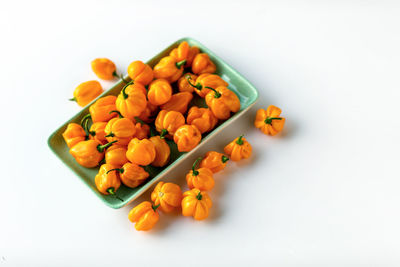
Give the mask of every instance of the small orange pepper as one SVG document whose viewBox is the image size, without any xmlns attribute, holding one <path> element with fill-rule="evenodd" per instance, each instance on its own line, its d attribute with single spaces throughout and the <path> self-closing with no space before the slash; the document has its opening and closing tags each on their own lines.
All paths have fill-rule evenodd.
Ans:
<svg viewBox="0 0 400 267">
<path fill-rule="evenodd" d="M 117 141 L 108 143 L 104 145 L 100 142 L 96 140 L 85 140 L 87 141 L 82 141 L 78 143 L 71 148 L 69 152 L 76 160 L 79 164 L 85 167 L 90 168 L 97 166 L 104 157 L 104 150 Z"/>
<path fill-rule="evenodd" d="M 285 123 L 285 119 L 284 117 L 280 117 L 281 111 L 281 109 L 275 106 L 271 105 L 265 110 L 264 109 L 260 109 L 257 111 L 256 118 L 254 123 L 255 127 L 260 129 L 264 134 L 273 136 L 282 131 L 283 128 Z"/>
<path fill-rule="evenodd" d="M 116 113 L 119 114 L 119 118 L 114 118 L 110 120 L 107 124 L 105 128 L 106 137 L 108 142 L 115 141 L 116 139 L 118 145 L 127 145 L 136 133 L 136 129 L 134 124 L 130 119 L 122 117 L 122 115 L 117 111 L 111 111 Z"/>
<path fill-rule="evenodd" d="M 112 165 L 119 167 L 124 165 L 124 164 L 128 162 L 128 160 L 126 156 L 127 148 L 128 147 L 124 146 L 115 144 L 105 150 L 105 162 Z"/>
<path fill-rule="evenodd" d="M 141 61 L 133 61 L 128 67 L 127 73 L 132 80 L 133 81 L 139 83 L 143 85 L 147 85 L 152 81 L 154 76 L 152 68 L 147 64 L 146 64 Z"/>
<path fill-rule="evenodd" d="M 128 149 L 126 155 L 130 162 L 135 163 L 135 164 L 145 166 L 150 164 L 154 161 L 156 154 L 156 152 L 155 147 L 153 143 L 147 139 L 145 139 L 139 140 L 138 138 L 134 138 L 129 142 Z"/>
<path fill-rule="evenodd" d="M 210 198 L 206 192 L 203 192 L 198 189 L 194 188 L 194 189 L 187 191 L 183 193 L 183 198 L 181 203 L 182 209 L 182 216 L 192 216 L 196 220 L 201 220 L 206 219 L 209 215 L 209 210 L 212 206 L 212 202 Z"/>
<path fill-rule="evenodd" d="M 162 138 L 167 135 L 167 133 L 171 136 L 173 136 L 176 130 L 180 127 L 185 124 L 185 119 L 183 115 L 180 112 L 174 111 L 161 110 L 158 114 L 158 115 L 155 121 L 155 125 L 156 129 L 160 134 L 161 138 Z"/>
<path fill-rule="evenodd" d="M 145 124 L 141 121 L 142 122 L 138 122 L 135 124 L 136 132 L 133 137 L 138 138 L 140 140 L 148 138 L 150 132 L 150 128 L 149 125 Z M 135 121 L 137 121 L 136 118 Z"/>
<path fill-rule="evenodd" d="M 159 219 L 159 215 L 157 211 L 158 206 L 156 206 L 152 205 L 149 201 L 144 201 L 132 209 L 129 213 L 128 217 L 131 222 L 136 223 L 135 225 L 135 229 L 139 231 L 147 231 L 153 228 L 158 221 Z"/>
<path fill-rule="evenodd" d="M 227 87 L 228 83 L 222 79 L 219 75 L 207 73 L 199 75 L 195 81 L 195 84 L 192 83 L 190 77 L 187 77 L 188 84 L 194 87 L 194 91 L 201 97 L 203 98 L 211 91 L 208 87 L 215 88 L 216 88 L 220 86 L 224 86 Z"/>
<path fill-rule="evenodd" d="M 111 80 L 115 77 L 119 78 L 116 72 L 116 67 L 113 61 L 110 60 L 106 58 L 96 58 L 91 62 L 91 66 L 93 71 L 96 75 L 98 77 L 101 79 L 106 80 Z"/>
<path fill-rule="evenodd" d="M 193 81 L 197 79 L 197 75 L 195 75 L 191 73 L 186 73 L 180 78 L 179 79 L 177 83 L 179 91 L 182 92 L 187 92 L 191 93 L 194 91 L 194 87 L 193 86 L 189 84 L 189 80 L 193 80 Z"/>
<path fill-rule="evenodd" d="M 206 94 L 205 100 L 207 105 L 211 110 L 216 118 L 224 120 L 230 117 L 231 112 L 236 112 L 240 110 L 240 100 L 234 92 L 223 86 L 215 88 L 207 87 L 213 91 Z"/>
<path fill-rule="evenodd" d="M 177 62 L 184 60 L 188 60 L 187 59 L 189 52 L 190 47 L 188 43 L 186 41 L 182 41 L 184 42 L 180 43 L 178 47 L 173 49 L 170 53 L 170 57 L 171 56 L 175 58 Z"/>
<path fill-rule="evenodd" d="M 89 118 L 90 120 L 92 115 L 88 114 L 83 117 L 81 121 L 81 125 L 85 131 L 89 134 L 89 138 L 91 139 L 100 141 L 103 144 L 107 143 L 105 131 L 104 131 L 107 124 L 107 122 L 96 122 L 91 125 L 90 130 L 88 126 Z"/>
<path fill-rule="evenodd" d="M 116 100 L 116 96 L 110 95 L 108 96 L 102 97 L 98 99 L 95 103 L 90 106 L 89 110 L 93 123 L 98 122 L 107 122 L 112 118 L 116 116 L 118 114 L 112 113 L 110 114 L 111 111 L 116 109 L 116 105 L 115 104 Z"/>
<path fill-rule="evenodd" d="M 163 58 L 154 66 L 153 72 L 155 78 L 160 79 L 160 78 L 168 80 L 168 82 L 172 83 L 176 81 L 182 76 L 183 70 L 183 66 L 186 62 L 186 60 L 178 61 L 175 57 L 169 56 L 167 56 Z"/>
<path fill-rule="evenodd" d="M 69 123 L 66 129 L 63 133 L 62 135 L 66 143 L 69 148 L 73 147 L 73 146 L 82 141 L 86 140 L 86 133 L 84 129 L 79 124 L 75 123 Z"/>
<path fill-rule="evenodd" d="M 148 100 L 146 108 L 138 117 L 140 119 L 144 122 L 147 123 L 153 122 L 154 121 L 156 116 L 157 116 L 158 110 L 158 106 L 151 104 Z"/>
<path fill-rule="evenodd" d="M 187 61 L 185 65 L 185 67 L 191 67 L 192 65 L 192 63 L 194 59 L 197 55 L 198 54 L 200 53 L 200 49 L 198 47 L 194 46 L 193 46 L 189 48 L 188 56 L 187 57 Z"/>
<path fill-rule="evenodd" d="M 144 182 L 149 176 L 149 173 L 144 170 L 143 168 L 138 165 L 133 163 L 127 162 L 120 168 L 116 168 L 108 170 L 108 172 L 115 171 L 119 172 L 119 176 L 123 184 L 127 186 L 127 187 L 134 188 L 138 186 Z"/>
<path fill-rule="evenodd" d="M 216 70 L 216 65 L 214 64 L 206 53 L 198 53 L 193 60 L 192 65 L 192 72 L 195 74 L 212 73 L 214 73 Z"/>
<path fill-rule="evenodd" d="M 178 185 L 173 183 L 169 183 L 159 182 L 151 194 L 151 199 L 154 203 L 156 205 L 160 205 L 160 209 L 164 212 L 168 213 L 173 211 L 175 207 L 176 208 L 180 207 L 182 199 L 182 193 L 181 189 Z"/>
<path fill-rule="evenodd" d="M 214 115 L 209 108 L 200 108 L 196 106 L 192 106 L 189 110 L 186 121 L 187 121 L 187 124 L 193 125 L 197 127 L 201 133 L 204 133 L 212 130 L 218 122 L 218 120 Z"/>
<path fill-rule="evenodd" d="M 207 152 L 204 158 L 201 162 L 199 166 L 202 168 L 206 168 L 210 169 L 213 173 L 216 173 L 222 170 L 226 167 L 227 162 L 229 158 L 223 154 L 215 151 L 211 151 Z"/>
<path fill-rule="evenodd" d="M 101 165 L 101 166 L 98 173 L 95 177 L 95 182 L 96 186 L 100 193 L 104 194 L 105 195 L 112 195 L 116 197 L 120 200 L 123 201 L 123 200 L 116 196 L 116 192 L 119 188 L 121 184 L 121 182 L 119 178 L 116 174 L 115 172 L 109 172 L 109 170 L 115 168 L 115 166 L 106 163 L 106 164 Z"/>
<path fill-rule="evenodd" d="M 241 159 L 245 159 L 250 157 L 252 153 L 252 148 L 251 146 L 242 135 L 241 136 L 237 138 L 226 146 L 225 146 L 224 150 L 225 154 L 229 155 L 230 159 L 234 161 L 240 161 Z"/>
<path fill-rule="evenodd" d="M 172 88 L 168 81 L 165 79 L 157 79 L 150 83 L 148 92 L 147 96 L 150 103 L 157 106 L 163 104 L 167 102 L 171 99 L 172 93 Z"/>
<path fill-rule="evenodd" d="M 174 141 L 177 145 L 178 149 L 178 151 L 183 152 L 189 152 L 199 144 L 202 138 L 201 133 L 197 128 L 196 126 L 191 125 L 187 125 L 185 124 L 177 129 L 174 135 Z"/>
<path fill-rule="evenodd" d="M 68 100 L 72 101 L 76 101 L 77 102 L 79 106 L 84 107 L 103 92 L 103 91 L 101 84 L 97 81 L 93 80 L 91 81 L 83 82 L 75 88 L 74 93 L 73 92 L 74 97 Z"/>
<path fill-rule="evenodd" d="M 145 94 L 146 90 L 142 84 L 131 81 L 124 86 L 116 101 L 116 109 L 125 117 L 132 120 L 135 116 L 139 116 L 147 107 L 147 100 Z"/>
<path fill-rule="evenodd" d="M 190 102 L 193 98 L 193 94 L 189 92 L 178 92 L 180 93 L 173 94 L 170 100 L 164 104 L 159 107 L 163 110 L 172 111 L 177 111 L 183 114 L 186 113 L 188 106 Z"/>
<path fill-rule="evenodd" d="M 148 139 L 155 145 L 156 154 L 155 158 L 151 165 L 157 167 L 162 167 L 166 165 L 169 161 L 170 157 L 170 148 L 165 139 L 160 137 L 161 136 L 153 136 Z"/>
<path fill-rule="evenodd" d="M 202 191 L 207 191 L 211 190 L 214 186 L 215 182 L 213 178 L 213 173 L 210 169 L 202 167 L 202 168 L 197 169 L 197 165 L 202 159 L 200 156 L 194 163 L 192 167 L 192 169 L 186 176 L 186 180 L 189 188 L 191 189 L 196 188 Z"/>
</svg>

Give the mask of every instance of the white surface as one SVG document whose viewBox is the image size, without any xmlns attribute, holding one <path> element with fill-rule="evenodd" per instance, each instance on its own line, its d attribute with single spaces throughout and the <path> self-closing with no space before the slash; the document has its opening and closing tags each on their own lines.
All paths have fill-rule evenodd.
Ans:
<svg viewBox="0 0 400 267">
<path fill-rule="evenodd" d="M 19 2 L 3 2 L 0 12 L 0 52 L 2 135 L 0 159 L 1 169 L 0 266 L 86 266 L 91 263 L 97 266 L 198 265 L 211 264 L 300 266 L 387 265 L 400 266 L 400 223 L 399 118 L 400 2 L 368 1 L 314 1 L 266 3 L 247 1 L 241 4 L 199 1 L 191 3 L 170 1 L 150 2 L 117 1 L 79 2 L 73 4 L 31 1 Z M 184 36 L 194 37 L 218 54 L 252 82 L 261 91 L 257 108 L 274 104 L 282 108 L 287 120 L 284 136 L 273 138 L 265 136 L 251 126 L 256 108 L 243 119 L 214 140 L 215 147 L 220 150 L 228 139 L 243 132 L 254 147 L 253 159 L 239 164 L 230 163 L 229 169 L 215 177 L 217 185 L 211 194 L 215 204 L 209 220 L 199 222 L 179 216 L 161 216 L 161 222 L 152 233 L 137 232 L 126 217 L 132 205 L 120 210 L 111 210 L 95 197 L 81 181 L 49 151 L 46 141 L 50 133 L 80 109 L 68 100 L 76 84 L 94 78 L 89 63 L 94 57 L 110 57 L 123 72 L 132 59 L 147 60 L 170 43 Z M 185 170 L 171 180 L 183 182 Z M 112 83 L 103 83 L 108 89 Z"/>
</svg>

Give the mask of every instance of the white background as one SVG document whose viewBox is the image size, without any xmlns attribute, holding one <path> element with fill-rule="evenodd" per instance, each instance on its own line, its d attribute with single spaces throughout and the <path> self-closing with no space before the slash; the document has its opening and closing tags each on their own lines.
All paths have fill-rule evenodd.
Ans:
<svg viewBox="0 0 400 267">
<path fill-rule="evenodd" d="M 86 266 L 90 263 L 97 266 L 198 266 L 203 265 L 258 266 L 266 264 L 284 266 L 367 266 L 400 265 L 400 173 L 399 168 L 400 34 L 400 3 L 395 1 L 284 1 L 270 2 L 242 1 L 238 2 L 196 1 L 116 1 L 80 2 L 3 1 L 0 10 L 0 47 L 1 121 L 0 266 Z M 230 163 L 226 171 L 216 176 L 216 188 L 210 193 L 215 205 L 208 220 L 201 222 L 177 215 L 161 215 L 160 222 L 152 232 L 137 232 L 127 218 L 128 212 L 138 201 L 120 210 L 108 209 L 48 148 L 46 142 L 51 132 L 81 109 L 69 100 L 77 83 L 96 78 L 90 68 L 90 61 L 97 57 L 107 57 L 115 61 L 120 71 L 124 72 L 131 61 L 139 59 L 145 61 L 176 40 L 186 36 L 197 39 L 238 70 L 258 88 L 260 95 L 257 105 L 242 119 L 227 129 L 210 143 L 209 148 L 220 149 L 232 138 L 244 132 L 255 149 L 252 159 L 236 164 Z M 267 137 L 251 126 L 256 109 L 271 104 L 281 107 L 287 119 L 285 133 L 276 137 Z M 169 180 L 183 184 L 187 164 Z M 113 84 L 102 82 L 106 89 Z M 150 197 L 146 193 L 140 201 Z"/>
</svg>

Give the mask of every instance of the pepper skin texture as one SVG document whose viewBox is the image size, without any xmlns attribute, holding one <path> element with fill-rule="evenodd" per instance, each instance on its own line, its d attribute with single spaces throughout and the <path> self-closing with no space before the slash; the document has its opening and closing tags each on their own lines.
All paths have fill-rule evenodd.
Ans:
<svg viewBox="0 0 400 267">
<path fill-rule="evenodd" d="M 79 164 L 85 167 L 89 168 L 96 167 L 99 163 L 104 157 L 104 150 L 113 144 L 113 142 L 108 143 L 103 146 L 100 141 L 94 140 L 85 140 L 87 141 L 82 141 L 78 143 L 71 148 L 69 152 L 76 160 Z"/>
<path fill-rule="evenodd" d="M 128 149 L 126 155 L 129 161 L 138 165 L 140 165 L 145 166 L 150 164 L 154 161 L 156 154 L 156 152 L 155 147 L 153 143 L 147 139 L 144 139 L 140 140 L 136 138 L 134 138 L 129 142 Z"/>
<path fill-rule="evenodd" d="M 175 58 L 177 62 L 184 60 L 187 60 L 188 54 L 189 56 L 189 51 L 190 47 L 188 43 L 186 41 L 182 41 L 184 42 L 180 43 L 178 47 L 173 49 L 170 53 L 170 57 L 171 56 Z"/>
<path fill-rule="evenodd" d="M 213 73 L 216 71 L 216 67 L 215 64 L 214 64 L 206 53 L 198 53 L 193 60 L 192 65 L 192 72 L 195 74 L 199 75 L 205 73 Z"/>
<path fill-rule="evenodd" d="M 189 111 L 186 119 L 187 123 L 188 124 L 196 126 L 202 134 L 204 133 L 212 130 L 218 122 L 218 120 L 214 115 L 209 108 L 200 108 L 196 106 L 192 106 Z"/>
<path fill-rule="evenodd" d="M 124 86 L 116 101 L 116 108 L 122 115 L 122 116 L 132 120 L 135 116 L 139 116 L 147 107 L 147 100 L 145 94 L 146 90 L 142 84 L 129 82 L 128 84 Z"/>
<path fill-rule="evenodd" d="M 181 189 L 178 185 L 173 183 L 169 183 L 159 182 L 151 194 L 151 199 L 154 203 L 155 205 L 159 205 L 160 209 L 164 212 L 167 213 L 171 212 L 176 208 L 180 207 L 182 199 L 182 193 Z"/>
<path fill-rule="evenodd" d="M 85 140 L 86 138 L 86 134 L 84 130 L 79 124 L 73 123 L 69 123 L 66 129 L 63 133 L 62 135 L 68 147 L 70 148 L 77 144 L 78 143 Z"/>
<path fill-rule="evenodd" d="M 190 80 L 194 81 L 197 79 L 197 75 L 195 75 L 191 73 L 186 73 L 179 79 L 177 83 L 179 91 L 182 92 L 186 92 L 193 93 L 194 89 L 195 88 L 191 85 L 190 85 L 188 80 Z"/>
<path fill-rule="evenodd" d="M 163 58 L 154 66 L 153 72 L 156 79 L 161 79 L 159 78 L 165 79 L 170 83 L 172 83 L 178 80 L 182 75 L 184 67 L 183 66 L 186 62 L 186 60 L 178 61 L 177 61 L 175 57 L 169 56 L 167 56 Z"/>
<path fill-rule="evenodd" d="M 256 118 L 254 123 L 255 127 L 260 129 L 264 134 L 273 136 L 282 131 L 283 128 L 285 123 L 285 119 L 284 117 L 280 117 L 281 111 L 281 109 L 275 106 L 271 105 L 265 110 L 264 109 L 260 109 L 257 111 Z"/>
<path fill-rule="evenodd" d="M 107 124 L 105 128 L 106 137 L 108 142 L 114 141 L 116 140 L 118 145 L 127 145 L 136 133 L 136 129 L 134 123 L 130 120 L 127 118 L 112 118 Z"/>
<path fill-rule="evenodd" d="M 121 182 L 119 178 L 115 172 L 107 172 L 110 170 L 116 168 L 116 166 L 107 163 L 102 165 L 101 166 L 98 173 L 95 177 L 95 183 L 97 188 L 99 192 L 105 195 L 115 195 L 115 193 L 119 188 L 121 184 Z"/>
<path fill-rule="evenodd" d="M 101 142 L 103 144 L 107 143 L 107 140 L 105 136 L 106 135 L 105 130 L 105 128 L 107 124 L 107 122 L 97 122 L 92 124 L 89 130 L 89 135 L 90 139 L 97 140 Z"/>
<path fill-rule="evenodd" d="M 116 67 L 113 61 L 110 60 L 106 58 L 96 58 L 91 62 L 91 66 L 93 71 L 96 75 L 99 78 L 105 80 L 113 80 L 114 78 L 119 76 L 116 73 Z"/>
<path fill-rule="evenodd" d="M 150 123 L 154 121 L 157 115 L 158 111 L 158 106 L 151 104 L 148 100 L 145 110 L 137 117 L 140 119 L 144 122 L 146 123 Z"/>
<path fill-rule="evenodd" d="M 224 149 L 225 154 L 229 155 L 230 159 L 234 161 L 240 161 L 241 159 L 245 159 L 250 157 L 252 153 L 252 148 L 250 144 L 246 140 L 243 136 L 240 136 L 227 145 Z"/>
<path fill-rule="evenodd" d="M 111 113 L 110 112 L 116 109 L 116 105 L 115 105 L 117 97 L 111 95 L 100 98 L 95 103 L 90 106 L 89 111 L 90 112 L 93 123 L 98 122 L 107 122 L 111 119 L 118 115 L 114 113 L 109 114 Z"/>
<path fill-rule="evenodd" d="M 240 110 L 240 100 L 234 92 L 223 86 L 221 86 L 210 92 L 206 95 L 205 100 L 207 105 L 211 110 L 214 115 L 219 119 L 224 120 L 229 118 L 232 112 L 234 113 Z"/>
<path fill-rule="evenodd" d="M 206 154 L 202 161 L 201 161 L 199 166 L 202 168 L 206 168 L 210 169 L 213 173 L 216 173 L 222 170 L 226 167 L 227 162 L 229 158 L 223 154 L 215 151 L 210 151 L 206 153 Z"/>
<path fill-rule="evenodd" d="M 161 136 L 154 136 L 148 139 L 153 143 L 155 147 L 156 155 L 154 161 L 150 164 L 153 166 L 158 167 L 162 167 L 166 165 L 169 161 L 170 157 L 170 148 L 165 139 L 160 137 Z"/>
<path fill-rule="evenodd" d="M 182 211 L 182 216 L 192 216 L 196 220 L 202 220 L 206 219 L 209 215 L 209 210 L 212 206 L 212 202 L 210 198 L 206 192 L 203 192 L 198 189 L 194 188 L 194 189 L 187 191 L 183 193 L 183 198 L 181 203 Z"/>
<path fill-rule="evenodd" d="M 135 225 L 135 229 L 139 231 L 147 231 L 153 228 L 158 221 L 159 219 L 159 215 L 157 211 L 158 206 L 154 206 L 148 201 L 144 201 L 132 209 L 129 213 L 128 217 L 131 222 L 136 223 Z"/>
<path fill-rule="evenodd" d="M 149 125 L 140 123 L 141 122 L 137 122 L 135 125 L 136 132 L 133 137 L 138 138 L 140 140 L 148 138 L 150 132 L 150 128 Z"/>
<path fill-rule="evenodd" d="M 163 137 L 168 133 L 172 137 L 177 129 L 185 124 L 185 119 L 183 115 L 180 112 L 174 111 L 161 110 L 158 114 L 158 115 L 155 121 L 155 125 L 156 129 L 160 134 L 161 137 Z"/>
<path fill-rule="evenodd" d="M 172 88 L 168 81 L 165 79 L 157 79 L 152 82 L 149 86 L 149 88 L 147 96 L 149 102 L 154 105 L 157 106 L 161 105 L 167 102 L 171 99 L 172 93 Z"/>
<path fill-rule="evenodd" d="M 141 184 L 149 177 L 149 173 L 146 172 L 143 168 L 138 165 L 133 163 L 127 162 L 121 168 L 117 168 L 109 170 L 109 172 L 114 171 L 118 172 L 121 180 L 124 185 L 131 188 L 135 188 Z"/>
<path fill-rule="evenodd" d="M 186 179 L 189 189 L 197 188 L 198 189 L 202 191 L 207 191 L 211 190 L 214 186 L 215 182 L 213 178 L 213 173 L 210 169 L 206 168 L 201 168 L 197 169 L 197 165 L 202 158 L 200 156 L 195 162 L 192 167 L 192 170 L 186 175 Z"/>
<path fill-rule="evenodd" d="M 143 85 L 147 85 L 152 81 L 154 76 L 152 68 L 148 65 L 144 63 L 141 61 L 133 61 L 128 67 L 127 73 L 132 80 L 133 81 L 139 83 Z"/>
<path fill-rule="evenodd" d="M 101 85 L 98 81 L 92 80 L 93 81 L 88 81 L 82 83 L 76 87 L 73 94 L 75 96 L 69 100 L 74 101 L 76 101 L 77 102 L 79 106 L 84 107 L 103 92 L 102 86 Z"/>
<path fill-rule="evenodd" d="M 201 97 L 203 98 L 212 90 L 206 87 L 216 88 L 220 86 L 224 86 L 227 87 L 228 83 L 222 79 L 219 75 L 206 73 L 197 77 L 194 84 L 193 83 L 189 76 L 188 78 L 188 82 L 193 88 L 194 86 L 194 91 Z"/>
<path fill-rule="evenodd" d="M 201 133 L 197 128 L 196 126 L 190 125 L 183 125 L 177 129 L 174 135 L 174 141 L 177 145 L 178 149 L 178 151 L 183 152 L 188 152 L 190 151 L 200 143 L 201 139 L 202 138 Z"/>
<path fill-rule="evenodd" d="M 172 111 L 176 111 L 182 113 L 182 114 L 186 113 L 188 106 L 190 102 L 193 98 L 193 94 L 188 92 L 182 92 L 174 94 L 173 94 L 170 100 L 164 104 L 159 107 L 163 110 Z"/>
<path fill-rule="evenodd" d="M 188 56 L 187 57 L 187 61 L 185 65 L 186 69 L 187 68 L 192 66 L 192 63 L 194 59 L 197 55 L 198 54 L 200 53 L 200 49 L 198 47 L 194 46 L 193 46 L 189 48 Z"/>
<path fill-rule="evenodd" d="M 123 166 L 124 164 L 128 162 L 128 160 L 126 156 L 127 148 L 126 146 L 125 146 L 114 144 L 106 150 L 105 155 L 105 159 L 106 163 L 119 167 Z"/>
</svg>

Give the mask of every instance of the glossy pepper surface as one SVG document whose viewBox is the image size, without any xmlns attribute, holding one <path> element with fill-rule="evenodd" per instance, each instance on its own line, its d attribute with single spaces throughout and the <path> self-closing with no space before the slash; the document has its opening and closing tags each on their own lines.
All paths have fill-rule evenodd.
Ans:
<svg viewBox="0 0 400 267">
<path fill-rule="evenodd" d="M 119 118 L 114 118 L 110 120 L 107 124 L 105 128 L 106 137 L 109 142 L 113 141 L 117 141 L 118 146 L 119 145 L 127 145 L 136 133 L 136 129 L 134 124 L 130 119 L 122 117 L 117 117 Z"/>
<path fill-rule="evenodd" d="M 191 67 L 194 59 L 197 55 L 198 54 L 200 53 L 200 49 L 198 47 L 194 46 L 193 46 L 189 48 L 188 56 L 187 57 L 187 61 L 185 65 L 185 67 Z"/>
<path fill-rule="evenodd" d="M 135 225 L 135 229 L 139 231 L 147 231 L 153 228 L 158 221 L 159 219 L 159 215 L 157 211 L 158 206 L 156 206 L 152 205 L 149 201 L 144 201 L 132 209 L 129 213 L 128 217 L 131 222 L 136 223 Z"/>
<path fill-rule="evenodd" d="M 183 115 L 180 112 L 174 111 L 161 110 L 158 114 L 158 115 L 155 121 L 155 125 L 156 129 L 160 134 L 161 138 L 167 135 L 168 134 L 172 136 L 173 136 L 176 130 L 180 127 L 185 124 L 185 119 Z"/>
<path fill-rule="evenodd" d="M 141 122 L 137 122 L 135 125 L 136 132 L 133 137 L 138 138 L 140 140 L 147 138 L 148 138 L 150 132 L 150 128 L 149 125 L 145 124 Z"/>
<path fill-rule="evenodd" d="M 182 92 L 174 94 L 173 94 L 169 101 L 159 107 L 163 110 L 171 111 L 175 111 L 179 112 L 183 114 L 186 113 L 188 106 L 190 102 L 193 98 L 193 94 L 189 92 Z"/>
<path fill-rule="evenodd" d="M 202 191 L 207 191 L 211 190 L 214 186 L 215 182 L 213 178 L 213 173 L 210 169 L 206 168 L 197 168 L 197 164 L 203 159 L 200 156 L 195 162 L 192 167 L 192 169 L 186 176 L 186 180 L 189 188 L 191 189 L 196 188 Z"/>
<path fill-rule="evenodd" d="M 174 135 L 174 141 L 177 145 L 178 149 L 178 151 L 183 152 L 189 152 L 199 144 L 202 138 L 201 133 L 197 128 L 196 126 L 190 125 L 183 125 L 177 129 Z"/>
<path fill-rule="evenodd" d="M 193 125 L 197 127 L 200 131 L 202 133 L 204 133 L 212 130 L 218 122 L 218 120 L 214 115 L 209 108 L 200 108 L 196 106 L 192 106 L 189 111 L 186 118 L 187 124 Z"/>
<path fill-rule="evenodd" d="M 192 64 L 192 72 L 195 74 L 212 73 L 216 72 L 216 68 L 215 64 L 214 64 L 206 53 L 198 53 L 194 58 Z"/>
<path fill-rule="evenodd" d="M 75 96 L 69 100 L 74 101 L 76 101 L 77 102 L 79 106 L 84 107 L 103 92 L 102 86 L 101 85 L 98 81 L 92 80 L 93 81 L 88 81 L 82 83 L 76 87 L 73 94 Z"/>
<path fill-rule="evenodd" d="M 201 97 L 204 98 L 211 90 L 207 87 L 216 88 L 220 86 L 224 86 L 227 87 L 228 83 L 222 79 L 219 75 L 206 73 L 197 77 L 195 81 L 188 77 L 187 78 L 188 83 L 193 87 L 194 87 L 194 91 Z"/>
<path fill-rule="evenodd" d="M 254 123 L 255 127 L 260 129 L 264 134 L 273 136 L 282 131 L 283 128 L 285 123 L 285 119 L 284 117 L 280 117 L 281 111 L 281 109 L 275 106 L 271 105 L 265 110 L 264 109 L 260 109 L 257 111 L 256 118 Z"/>
<path fill-rule="evenodd" d="M 201 162 L 199 166 L 202 168 L 206 168 L 210 169 L 213 173 L 216 173 L 224 169 L 229 159 L 227 156 L 221 153 L 214 151 L 208 151 L 205 156 Z"/>
<path fill-rule="evenodd" d="M 250 157 L 252 153 L 252 148 L 249 142 L 247 142 L 245 138 L 242 136 L 240 136 L 226 146 L 225 146 L 224 150 L 225 154 L 229 155 L 230 159 L 234 161 L 240 161 L 241 159 L 245 159 Z"/>
<path fill-rule="evenodd" d="M 182 199 L 182 193 L 181 189 L 178 185 L 173 183 L 169 183 L 159 182 L 151 194 L 151 199 L 154 203 L 156 205 L 160 205 L 160 209 L 164 212 L 168 213 L 174 210 L 175 208 L 180 207 Z"/>
<path fill-rule="evenodd" d="M 97 188 L 102 194 L 109 195 L 115 195 L 116 191 L 120 188 L 121 182 L 119 178 L 115 172 L 107 172 L 110 170 L 115 168 L 115 166 L 107 163 L 102 165 L 101 166 L 98 173 L 95 177 L 95 183 Z"/>
<path fill-rule="evenodd" d="M 165 79 L 157 79 L 152 82 L 149 86 L 149 90 L 147 96 L 150 103 L 156 106 L 161 105 L 167 102 L 171 99 L 172 93 L 172 88 L 168 81 Z"/>
<path fill-rule="evenodd" d="M 124 146 L 115 144 L 105 150 L 105 159 L 106 163 L 119 167 L 123 166 L 124 164 L 128 162 L 128 160 L 126 156 L 127 148 L 128 147 Z"/>
<path fill-rule="evenodd" d="M 154 67 L 153 71 L 154 75 L 155 78 L 160 79 L 160 78 L 165 79 L 169 82 L 172 83 L 178 80 L 182 75 L 184 67 L 183 66 L 186 62 L 186 60 L 178 61 L 177 61 L 175 57 L 169 56 L 162 58 Z"/>
<path fill-rule="evenodd" d="M 76 160 L 79 164 L 85 167 L 90 168 L 97 166 L 104 157 L 104 150 L 115 142 L 111 142 L 104 145 L 100 142 L 96 140 L 85 140 L 87 141 L 82 141 L 78 143 L 71 148 L 69 152 Z"/>
<path fill-rule="evenodd" d="M 177 83 L 179 91 L 182 92 L 187 92 L 191 93 L 193 92 L 195 87 L 189 84 L 189 79 L 190 81 L 194 81 L 197 79 L 197 75 L 195 75 L 191 73 L 186 73 L 180 78 L 179 79 Z"/>
<path fill-rule="evenodd" d="M 96 75 L 98 77 L 101 79 L 106 80 L 111 80 L 118 76 L 116 72 L 116 67 L 113 61 L 110 60 L 106 58 L 96 58 L 91 62 L 91 66 L 93 71 Z"/>
<path fill-rule="evenodd" d="M 126 155 L 129 161 L 138 165 L 140 165 L 145 166 L 150 164 L 154 161 L 156 154 L 156 152 L 155 147 L 153 143 L 147 139 L 144 139 L 140 140 L 136 138 L 133 138 L 129 143 L 127 153 Z"/>
<path fill-rule="evenodd" d="M 153 166 L 158 167 L 162 167 L 166 165 L 169 161 L 170 157 L 170 148 L 165 139 L 160 137 L 161 136 L 153 136 L 148 139 L 154 144 L 156 154 L 155 158 L 151 164 Z"/>
<path fill-rule="evenodd" d="M 117 116 L 117 114 L 113 113 L 110 114 L 110 112 L 116 109 L 116 97 L 112 95 L 102 97 L 98 99 L 95 103 L 90 106 L 89 111 L 90 112 L 93 123 L 98 122 L 107 122 L 112 118 Z"/>
<path fill-rule="evenodd" d="M 188 43 L 186 41 L 182 41 L 177 48 L 175 48 L 170 52 L 170 56 L 174 57 L 175 58 L 177 62 L 184 60 L 187 60 L 188 54 L 189 56 L 189 51 L 190 47 Z"/>
<path fill-rule="evenodd" d="M 149 172 L 148 174 L 143 168 L 138 165 L 133 163 L 127 162 L 120 168 L 118 168 L 110 169 L 109 172 L 114 172 L 114 171 L 119 173 L 119 176 L 123 184 L 127 186 L 127 187 L 134 188 L 138 186 L 144 182 L 149 176 Z"/>
<path fill-rule="evenodd" d="M 135 116 L 139 116 L 147 107 L 147 100 L 145 94 L 146 90 L 142 84 L 135 82 L 130 82 L 124 86 L 116 101 L 116 109 L 125 117 L 132 120 Z"/>
<path fill-rule="evenodd" d="M 198 189 L 194 188 L 194 189 L 187 191 L 183 193 L 183 198 L 181 203 L 182 209 L 182 216 L 192 216 L 196 220 L 201 220 L 206 219 L 209 215 L 209 210 L 212 206 L 212 202 L 210 198 L 206 192 L 203 192 Z"/>
<path fill-rule="evenodd" d="M 69 148 L 73 147 L 73 146 L 82 141 L 86 140 L 86 133 L 82 127 L 79 124 L 75 123 L 69 123 L 66 129 L 63 133 L 62 135 L 66 143 Z"/>
<path fill-rule="evenodd" d="M 152 81 L 154 76 L 152 68 L 148 65 L 144 63 L 141 61 L 133 61 L 128 67 L 127 71 L 130 78 L 134 81 L 143 85 L 147 85 Z"/>
<path fill-rule="evenodd" d="M 158 111 L 158 106 L 151 104 L 148 100 L 145 110 L 137 117 L 140 119 L 144 122 L 146 123 L 150 123 L 154 121 L 157 115 Z"/>
<path fill-rule="evenodd" d="M 105 130 L 105 128 L 107 124 L 107 122 L 96 122 L 92 124 L 89 130 L 88 129 L 90 139 L 97 140 L 104 144 L 105 143 L 107 143 L 107 140 L 105 136 L 106 135 Z"/>
<path fill-rule="evenodd" d="M 224 120 L 230 117 L 231 112 L 236 112 L 240 110 L 240 100 L 234 92 L 223 86 L 221 86 L 212 91 L 211 91 L 206 95 L 205 100 L 207 105 L 211 110 L 216 118 Z"/>
</svg>

